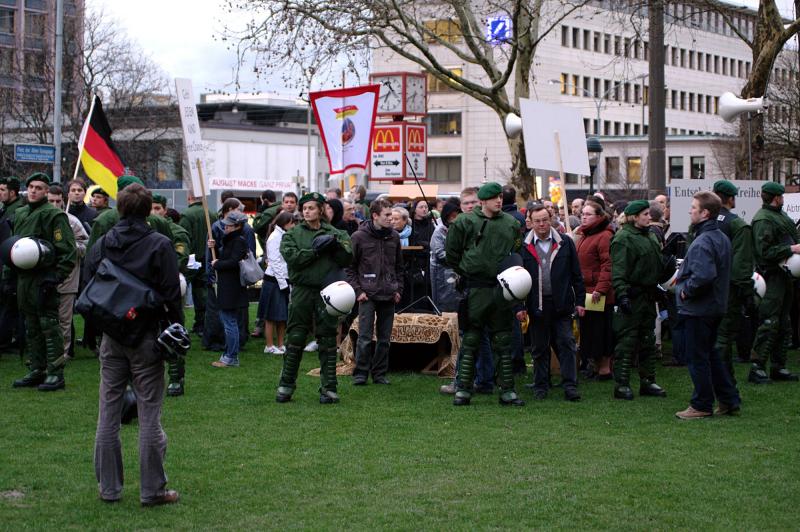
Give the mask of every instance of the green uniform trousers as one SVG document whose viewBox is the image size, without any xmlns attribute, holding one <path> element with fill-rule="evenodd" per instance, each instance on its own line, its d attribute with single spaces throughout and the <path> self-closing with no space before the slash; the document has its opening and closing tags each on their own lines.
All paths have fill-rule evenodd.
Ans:
<svg viewBox="0 0 800 532">
<path fill-rule="evenodd" d="M 614 378 L 618 386 L 630 386 L 630 378 L 631 368 L 634 358 L 638 354 L 640 381 L 655 382 L 655 364 L 656 354 L 654 330 L 656 314 L 654 301 L 645 294 L 631 298 L 632 314 L 624 314 L 618 308 L 613 317 L 613 327 L 616 340 L 616 346 L 614 360 Z"/>
<path fill-rule="evenodd" d="M 304 286 L 294 285 L 291 294 L 286 333 L 286 351 L 279 386 L 293 390 L 296 389 L 296 381 L 304 348 L 310 332 L 314 330 L 319 348 L 320 372 L 320 393 L 327 391 L 336 392 L 337 387 L 336 366 L 337 358 L 336 345 L 337 319 L 326 312 L 324 303 L 319 293 L 321 289 Z"/>
<path fill-rule="evenodd" d="M 30 370 L 46 371 L 48 376 L 52 375 L 63 377 L 63 364 L 55 365 L 56 360 L 63 355 L 64 342 L 59 320 L 59 295 L 53 291 L 53 295 L 41 302 L 35 312 L 31 312 L 30 302 L 20 303 L 24 313 L 26 325 L 26 331 L 27 349 L 30 361 Z M 22 290 L 18 293 L 19 299 L 26 295 Z"/>
<path fill-rule="evenodd" d="M 767 287 L 766 293 L 759 306 L 759 314 L 760 324 L 756 333 L 753 349 L 753 362 L 764 370 L 767 361 L 771 359 L 771 369 L 776 370 L 785 368 L 787 356 L 787 348 L 792 337 L 790 315 L 793 293 L 793 283 L 786 273 L 778 271 L 764 275 Z"/>
<path fill-rule="evenodd" d="M 491 336 L 491 346 L 495 361 L 496 378 L 502 394 L 514 391 L 513 369 L 511 348 L 512 338 L 512 323 L 514 319 L 512 303 L 505 300 L 499 288 L 500 287 L 473 287 L 469 289 L 467 298 L 468 314 L 468 321 L 464 329 L 461 358 L 457 380 L 457 389 L 468 394 L 472 392 L 475 370 L 475 362 L 482 332 L 487 326 Z"/>
<path fill-rule="evenodd" d="M 722 319 L 718 328 L 716 347 L 718 353 L 724 364 L 728 369 L 735 384 L 733 358 L 733 346 L 739 333 L 743 315 L 744 297 L 739 287 L 731 285 L 729 291 L 728 306 L 725 314 Z M 740 357 L 744 354 L 739 353 Z"/>
</svg>

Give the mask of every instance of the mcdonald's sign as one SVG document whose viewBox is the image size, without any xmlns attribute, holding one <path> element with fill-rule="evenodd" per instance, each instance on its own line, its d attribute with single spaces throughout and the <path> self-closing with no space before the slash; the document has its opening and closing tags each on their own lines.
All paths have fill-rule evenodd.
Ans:
<svg viewBox="0 0 800 532">
<path fill-rule="evenodd" d="M 406 161 L 406 177 L 413 177 L 415 174 L 418 179 L 426 179 L 427 148 L 426 150 L 426 126 L 421 124 L 409 124 L 406 124 L 406 139 L 407 153 L 405 157 Z"/>
<path fill-rule="evenodd" d="M 417 153 L 425 151 L 425 128 L 423 127 L 407 126 L 407 141 L 408 151 Z"/>
<path fill-rule="evenodd" d="M 396 180 L 411 179 L 415 175 L 422 180 L 426 178 L 427 147 L 426 142 L 426 126 L 420 123 L 398 122 L 376 124 L 373 131 L 372 152 L 369 176 L 370 180 Z"/>
<path fill-rule="evenodd" d="M 401 132 L 399 127 L 384 127 L 376 126 L 374 135 L 372 148 L 374 152 L 382 153 L 389 152 L 401 152 Z"/>
</svg>

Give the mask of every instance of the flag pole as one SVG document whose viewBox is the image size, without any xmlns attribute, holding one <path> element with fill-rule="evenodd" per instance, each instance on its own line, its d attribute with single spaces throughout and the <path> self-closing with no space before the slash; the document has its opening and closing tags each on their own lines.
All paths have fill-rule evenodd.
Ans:
<svg viewBox="0 0 800 532">
<path fill-rule="evenodd" d="M 94 108 L 97 96 L 92 94 L 92 97 L 89 112 L 83 127 L 80 137 L 78 141 L 78 155 L 73 176 L 73 180 L 77 179 L 78 172 L 81 165 L 81 157 L 85 142 L 86 133 L 90 123 Z"/>
</svg>

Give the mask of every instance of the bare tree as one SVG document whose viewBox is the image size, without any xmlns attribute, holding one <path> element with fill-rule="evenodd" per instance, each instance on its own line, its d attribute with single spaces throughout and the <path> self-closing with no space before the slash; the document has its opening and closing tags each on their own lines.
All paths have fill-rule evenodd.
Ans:
<svg viewBox="0 0 800 532">
<path fill-rule="evenodd" d="M 798 51 L 790 51 L 781 56 L 776 63 L 776 67 L 782 74 L 772 81 L 769 93 L 767 115 L 764 128 L 764 146 L 768 160 L 785 159 L 792 159 L 800 161 L 800 70 L 798 66 Z"/>
<path fill-rule="evenodd" d="M 339 0 L 335 2 L 320 2 L 316 0 L 222 0 L 229 9 L 251 13 L 251 19 L 244 30 L 227 28 L 223 38 L 230 41 L 240 57 L 240 65 L 245 64 L 251 53 L 255 70 L 266 74 L 281 73 L 287 83 L 296 82 L 298 72 L 312 73 L 319 80 L 335 71 L 348 70 L 358 75 L 366 70 L 373 52 L 389 51 L 416 64 L 447 87 L 466 94 L 493 109 L 502 122 L 509 113 L 519 114 L 519 98 L 529 98 L 534 56 L 541 41 L 566 17 L 586 4 L 589 0 L 561 0 L 545 4 L 545 0 L 520 0 L 467 2 L 463 0 L 440 0 L 429 2 L 410 0 Z M 524 196 L 531 194 L 531 173 L 526 163 L 522 138 L 508 140 L 512 163 L 512 182 Z M 485 35 L 488 17 L 502 15 L 511 21 L 512 33 L 501 43 L 490 43 Z M 477 68 L 479 75 L 470 75 L 449 69 L 442 56 Z"/>
</svg>

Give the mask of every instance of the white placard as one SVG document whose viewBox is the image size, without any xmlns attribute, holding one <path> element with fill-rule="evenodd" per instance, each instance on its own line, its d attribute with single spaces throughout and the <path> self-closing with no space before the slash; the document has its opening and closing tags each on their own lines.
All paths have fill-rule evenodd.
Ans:
<svg viewBox="0 0 800 532">
<path fill-rule="evenodd" d="M 689 211 L 691 207 L 692 198 L 695 193 L 702 190 L 713 190 L 713 184 L 717 179 L 685 179 L 681 180 L 673 180 L 667 188 L 670 199 L 670 226 L 672 232 L 687 232 L 690 224 Z M 760 198 L 761 190 L 764 181 L 754 180 L 733 180 L 732 182 L 739 190 L 736 200 L 736 208 L 732 211 L 749 223 L 757 210 L 761 208 L 762 203 Z"/>
<path fill-rule="evenodd" d="M 796 222 L 800 219 L 800 193 L 789 193 L 784 195 L 784 204 L 783 208 L 786 213 Z"/>
<path fill-rule="evenodd" d="M 590 173 L 585 131 L 581 112 L 577 109 L 520 98 L 522 129 L 528 168 L 556 171 L 560 171 L 554 134 L 558 132 L 561 145 L 562 168 L 565 173 L 586 175 Z"/>
<path fill-rule="evenodd" d="M 191 179 L 192 191 L 193 196 L 199 197 L 203 194 L 203 190 L 208 193 L 208 187 L 201 186 L 200 172 L 196 166 L 199 159 L 204 171 L 204 149 L 195 102 L 191 80 L 186 78 L 176 78 L 175 83 L 181 122 L 183 131 L 184 145 L 187 156 Z"/>
</svg>

